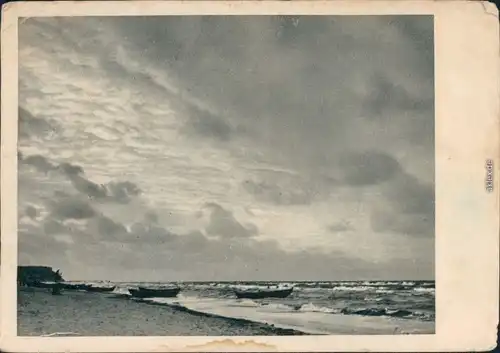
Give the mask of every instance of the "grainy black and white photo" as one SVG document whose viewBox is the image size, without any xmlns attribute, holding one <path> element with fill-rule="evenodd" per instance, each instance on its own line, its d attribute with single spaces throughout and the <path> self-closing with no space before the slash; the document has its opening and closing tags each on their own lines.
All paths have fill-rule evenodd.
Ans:
<svg viewBox="0 0 500 353">
<path fill-rule="evenodd" d="M 231 336 L 435 334 L 435 210 L 434 61 L 433 16 L 415 15 L 371 16 L 188 16 L 38 17 L 19 18 L 18 217 L 17 329 L 20 336 Z"/>
</svg>

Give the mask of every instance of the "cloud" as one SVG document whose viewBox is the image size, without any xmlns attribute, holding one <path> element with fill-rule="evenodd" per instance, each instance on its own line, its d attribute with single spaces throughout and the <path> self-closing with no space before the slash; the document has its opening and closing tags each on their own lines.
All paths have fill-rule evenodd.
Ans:
<svg viewBox="0 0 500 353">
<path fill-rule="evenodd" d="M 60 220 L 51 219 L 47 219 L 42 225 L 43 231 L 46 235 L 51 236 L 58 234 L 65 233 L 69 231 L 69 230 L 66 226 L 62 224 Z"/>
<path fill-rule="evenodd" d="M 81 199 L 80 195 L 70 195 L 58 193 L 54 193 L 52 199 L 48 204 L 51 212 L 38 222 L 37 232 L 45 234 L 50 237 L 62 234 L 72 237 L 75 241 L 86 244 L 90 243 L 107 242 L 118 244 L 161 244 L 171 241 L 178 236 L 170 232 L 154 219 L 152 211 L 148 211 L 142 221 L 133 223 L 129 225 L 124 224 L 106 215 L 100 210 L 96 209 L 86 200 Z"/>
<path fill-rule="evenodd" d="M 133 197 L 140 194 L 140 189 L 133 183 L 129 181 L 111 182 L 105 185 L 99 185 L 91 181 L 80 175 L 70 174 L 72 175 L 68 175 L 75 189 L 91 198 L 94 198 L 98 200 L 108 201 L 120 203 L 129 203 Z"/>
<path fill-rule="evenodd" d="M 401 166 L 397 160 L 388 155 L 370 152 L 357 156 L 353 156 L 345 160 L 346 180 L 352 186 L 372 187 L 377 184 L 379 188 L 377 192 L 383 195 L 383 199 L 372 207 L 371 222 L 373 229 L 377 232 L 391 232 L 399 234 L 429 237 L 434 235 L 435 215 L 435 205 L 434 184 L 419 181 L 416 177 L 407 173 Z M 353 164 L 346 164 L 349 160 Z"/>
<path fill-rule="evenodd" d="M 20 208 L 25 214 L 28 205 L 38 205 L 38 217 L 22 217 L 28 238 L 55 233 L 65 246 L 55 258 L 67 258 L 67 267 L 82 275 L 109 274 L 136 276 L 176 277 L 180 279 L 233 278 L 333 277 L 332 273 L 351 278 L 433 276 L 432 262 L 434 151 L 432 16 L 292 16 L 231 17 L 171 16 L 135 18 L 31 18 L 20 25 L 20 105 L 25 111 L 20 123 Z M 56 204 L 75 206 L 76 212 L 58 216 Z M 341 233 L 342 219 L 349 219 L 354 229 Z M 194 215 L 207 200 L 213 201 L 198 218 Z M 27 245 L 19 251 L 35 253 L 35 246 Z M 40 258 L 50 259 L 48 250 L 40 249 Z M 34 224 L 47 224 L 36 231 Z"/>
<path fill-rule="evenodd" d="M 130 228 L 130 232 L 127 234 L 131 236 L 128 239 L 139 242 L 142 244 L 163 244 L 172 240 L 176 238 L 176 234 L 173 233 L 164 228 L 160 225 L 144 223 L 134 223 Z"/>
<path fill-rule="evenodd" d="M 97 218 L 97 229 L 99 233 L 111 237 L 118 236 L 118 237 L 127 233 L 127 231 L 126 227 L 121 224 L 118 223 L 109 218 L 104 216 L 101 216 Z"/>
<path fill-rule="evenodd" d="M 152 211 L 147 211 L 144 216 L 144 219 L 138 222 L 133 222 L 128 224 L 124 224 L 110 217 L 103 214 L 98 215 L 94 218 L 89 220 L 87 227 L 87 233 L 91 234 L 100 241 L 113 242 L 117 244 L 131 244 L 142 247 L 155 244 L 159 246 L 166 244 L 170 244 L 175 241 L 179 236 L 166 228 L 160 224 Z"/>
<path fill-rule="evenodd" d="M 363 186 L 383 183 L 388 181 L 393 178 L 396 174 L 401 173 L 401 167 L 398 161 L 393 157 L 384 153 L 373 151 L 364 151 L 359 153 L 353 152 L 348 152 L 342 156 L 341 155 L 340 165 L 343 175 L 343 181 L 349 185 L 356 186 Z"/>
<path fill-rule="evenodd" d="M 405 87 L 395 82 L 391 81 L 389 77 L 379 74 L 375 74 L 372 78 L 370 85 L 371 91 L 364 103 L 367 111 L 372 117 L 384 119 L 389 116 L 387 113 L 391 113 L 395 111 L 427 111 L 431 117 L 434 105 L 434 98 L 431 91 L 426 94 L 422 97 L 417 99 L 409 93 Z M 433 136 L 430 132 L 427 136 Z"/>
<path fill-rule="evenodd" d="M 57 201 L 53 202 L 51 209 L 52 213 L 55 218 L 62 219 L 74 219 L 78 220 L 83 219 L 87 219 L 92 217 L 96 214 L 95 210 L 91 207 L 89 203 L 84 200 L 76 198 L 67 198 Z"/>
<path fill-rule="evenodd" d="M 36 207 L 29 205 L 31 206 L 26 207 L 25 212 L 26 215 L 31 219 L 36 219 L 38 215 L 38 211 Z"/>
<path fill-rule="evenodd" d="M 81 193 L 91 198 L 100 199 L 105 199 L 107 196 L 107 191 L 105 186 L 97 184 L 79 175 L 74 175 L 69 175 L 70 180 L 75 188 L 77 190 Z"/>
<path fill-rule="evenodd" d="M 345 221 L 340 221 L 342 222 L 337 222 L 328 226 L 327 228 L 330 232 L 334 233 L 339 232 L 347 232 L 352 231 L 355 229 L 354 228 L 349 222 Z"/>
<path fill-rule="evenodd" d="M 71 177 L 82 174 L 85 172 L 81 166 L 74 165 L 70 163 L 64 162 L 59 165 L 59 169 L 63 171 L 63 173 L 70 177 Z"/>
<path fill-rule="evenodd" d="M 397 234 L 429 237 L 434 235 L 435 213 L 435 207 L 434 184 L 421 181 L 406 172 L 397 159 L 388 154 L 375 151 L 366 151 L 361 153 L 348 153 L 341 159 L 342 173 L 341 182 L 352 188 L 364 188 L 364 193 L 376 193 L 383 197 L 378 202 L 373 204 L 370 219 L 373 230 L 380 233 L 389 232 Z"/>
<path fill-rule="evenodd" d="M 112 182 L 107 185 L 107 188 L 109 192 L 108 197 L 112 200 L 116 202 L 122 203 L 126 203 L 130 201 L 133 197 L 139 195 L 141 191 L 137 185 L 129 181 L 124 181 L 120 182 Z"/>
<path fill-rule="evenodd" d="M 158 224 L 158 215 L 153 211 L 149 211 L 147 212 L 146 212 L 144 217 L 145 221 L 150 223 L 153 224 Z"/>
<path fill-rule="evenodd" d="M 54 266 L 57 266 L 58 263 L 65 262 L 65 252 L 70 246 L 69 244 L 59 241 L 54 237 L 43 237 L 38 231 L 20 230 L 18 237 L 19 258 L 18 261 L 20 264 L 35 265 L 46 264 Z"/>
<path fill-rule="evenodd" d="M 388 204 L 385 205 L 381 204 L 375 207 L 371 216 L 371 220 L 372 226 L 375 231 L 382 232 L 390 231 L 396 233 L 422 237 L 433 237 L 435 234 L 435 203 L 434 186 L 429 184 L 420 182 L 414 177 L 404 173 L 400 173 L 392 183 L 385 188 L 385 194 L 388 199 Z"/>
<path fill-rule="evenodd" d="M 56 167 L 44 157 L 40 155 L 31 155 L 26 157 L 22 157 L 21 161 L 23 164 L 33 166 L 37 170 L 41 172 L 47 173 L 56 169 Z"/>
<path fill-rule="evenodd" d="M 221 118 L 216 116 L 208 111 L 200 108 L 186 101 L 183 101 L 187 113 L 188 119 L 183 130 L 187 133 L 195 133 L 196 135 L 212 139 L 223 142 L 226 142 L 230 140 L 235 132 L 234 128 Z"/>
<path fill-rule="evenodd" d="M 77 191 L 90 198 L 98 200 L 121 203 L 127 203 L 131 201 L 133 197 L 138 196 L 141 192 L 139 188 L 135 183 L 128 181 L 111 182 L 104 185 L 97 184 L 86 178 L 84 174 L 84 169 L 80 166 L 65 162 L 59 164 L 50 162 L 48 159 L 40 155 L 22 156 L 21 164 L 34 166 L 38 171 L 46 173 L 53 171 L 59 171 L 67 177 Z"/>
<path fill-rule="evenodd" d="M 230 211 L 226 210 L 216 203 L 208 203 L 204 206 L 211 211 L 209 223 L 206 229 L 207 234 L 223 238 L 251 237 L 258 234 L 258 230 L 255 225 L 249 224 L 245 226 L 238 222 Z"/>
<path fill-rule="evenodd" d="M 59 127 L 53 122 L 49 122 L 41 118 L 38 118 L 33 115 L 27 110 L 19 106 L 18 115 L 18 131 L 20 139 L 26 139 L 32 136 L 46 136 L 57 133 Z"/>
<path fill-rule="evenodd" d="M 245 190 L 254 196 L 257 200 L 271 203 L 277 205 L 298 205 L 309 204 L 314 197 L 314 194 L 310 191 L 306 189 L 309 185 L 303 185 L 301 189 L 300 186 L 296 185 L 281 186 L 273 183 L 273 181 L 259 181 L 245 180 L 242 184 Z"/>
<path fill-rule="evenodd" d="M 86 218 L 81 216 L 81 211 L 70 211 L 63 217 L 58 213 L 49 213 L 44 220 L 31 223 L 28 230 L 22 230 L 20 234 L 20 259 L 26 263 L 35 263 L 33 259 L 49 259 L 50 250 L 45 247 L 52 246 L 58 251 L 58 266 L 62 266 L 66 273 L 85 273 L 77 269 L 84 265 L 90 268 L 97 266 L 120 266 L 121 274 L 108 270 L 101 278 L 108 278 L 112 272 L 116 279 L 129 280 L 131 273 L 148 269 L 163 272 L 163 280 L 220 280 L 223 272 L 225 280 L 241 280 L 258 278 L 262 280 L 281 280 L 332 279 L 332 273 L 337 273 L 333 278 L 340 279 L 348 279 L 352 271 L 380 278 L 395 278 L 394 261 L 389 267 L 372 265 L 360 259 L 355 259 L 344 253 L 336 251 L 328 253 L 313 251 L 284 251 L 275 240 L 261 240 L 257 237 L 248 236 L 252 231 L 251 227 L 243 227 L 230 212 L 214 202 L 203 206 L 210 210 L 209 225 L 205 228 L 209 234 L 212 227 L 218 237 L 207 237 L 197 230 L 182 234 L 173 233 L 160 223 L 154 210 L 145 210 L 143 220 L 128 226 L 96 210 Z M 54 199 L 63 198 L 58 201 L 58 209 L 63 207 L 67 210 L 86 208 L 68 195 L 56 193 Z M 429 265 L 416 259 L 421 269 Z M 68 222 L 79 222 L 77 227 Z M 99 274 L 93 273 L 94 279 L 98 278 Z"/>
</svg>

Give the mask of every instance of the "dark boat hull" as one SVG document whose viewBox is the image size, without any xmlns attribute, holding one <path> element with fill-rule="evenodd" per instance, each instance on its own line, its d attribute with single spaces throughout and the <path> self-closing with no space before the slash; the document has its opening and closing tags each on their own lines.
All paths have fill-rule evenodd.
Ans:
<svg viewBox="0 0 500 353">
<path fill-rule="evenodd" d="M 82 284 L 76 284 L 64 283 L 60 285 L 62 286 L 62 288 L 66 290 L 87 290 L 91 287 L 90 285 Z"/>
<path fill-rule="evenodd" d="M 235 294 L 237 298 L 244 299 L 253 299 L 276 298 L 285 298 L 289 296 L 293 291 L 293 288 L 288 289 L 271 291 L 267 290 L 268 291 L 241 291 L 235 290 Z"/>
<path fill-rule="evenodd" d="M 62 288 L 62 284 L 58 282 L 49 283 L 37 281 L 33 281 L 35 282 L 28 282 L 27 281 L 26 286 L 31 287 L 48 289 L 57 288 Z"/>
<path fill-rule="evenodd" d="M 58 285 L 55 283 L 49 283 L 38 282 L 34 282 L 29 284 L 29 286 L 35 287 L 38 288 L 48 288 L 50 289 L 55 287 Z"/>
<path fill-rule="evenodd" d="M 117 286 L 109 287 L 98 287 L 91 286 L 85 290 L 89 291 L 87 292 L 113 292 L 116 287 Z"/>
<path fill-rule="evenodd" d="M 138 289 L 129 289 L 130 294 L 134 297 L 139 298 L 145 298 L 160 297 L 167 298 L 172 297 L 176 297 L 180 291 L 180 288 L 164 289 L 151 289 L 139 287 Z"/>
</svg>

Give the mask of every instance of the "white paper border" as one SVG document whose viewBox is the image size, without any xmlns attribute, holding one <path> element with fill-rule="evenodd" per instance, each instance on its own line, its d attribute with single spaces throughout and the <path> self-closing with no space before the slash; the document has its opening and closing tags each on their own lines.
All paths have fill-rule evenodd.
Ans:
<svg viewBox="0 0 500 353">
<path fill-rule="evenodd" d="M 484 2 L 447 1 L 296 1 L 288 2 L 266 1 L 189 1 L 45 2 L 11 3 L 4 6 L 2 14 L 1 167 L 1 282 L 0 293 L 1 333 L 0 350 L 20 352 L 96 352 L 195 351 L 252 352 L 275 351 L 285 352 L 382 351 L 463 351 L 492 349 L 496 343 L 496 327 L 498 319 L 499 199 L 499 152 L 500 76 L 498 12 L 494 5 Z M 55 338 L 17 337 L 16 299 L 17 249 L 17 105 L 18 98 L 17 23 L 19 17 L 63 16 L 198 15 L 288 14 L 331 15 L 378 15 L 417 14 L 434 15 L 435 32 L 436 156 L 436 335 L 397 335 L 366 336 L 362 335 L 308 336 L 198 337 L 59 337 Z M 494 193 L 485 192 L 485 161 L 489 158 L 495 162 Z"/>
</svg>

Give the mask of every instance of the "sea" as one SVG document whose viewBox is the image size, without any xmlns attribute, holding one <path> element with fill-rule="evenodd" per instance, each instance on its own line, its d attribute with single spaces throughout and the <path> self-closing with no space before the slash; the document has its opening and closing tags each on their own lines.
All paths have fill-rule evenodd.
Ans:
<svg viewBox="0 0 500 353">
<path fill-rule="evenodd" d="M 157 288 L 165 286 L 178 285 L 182 290 L 176 298 L 151 298 L 143 300 L 187 309 L 191 311 L 237 319 L 242 319 L 270 324 L 280 327 L 292 328 L 308 333 L 329 334 L 329 327 L 338 327 L 338 315 L 353 317 L 383 317 L 398 320 L 421 322 L 435 322 L 435 281 L 334 281 L 332 282 L 192 282 L 170 283 L 148 282 L 129 282 L 105 283 L 116 285 L 115 294 L 129 295 L 128 288 L 139 286 Z M 286 298 L 246 299 L 237 299 L 234 293 L 235 289 L 269 288 L 294 288 L 292 294 Z M 90 282 L 101 286 L 104 282 Z"/>
</svg>

